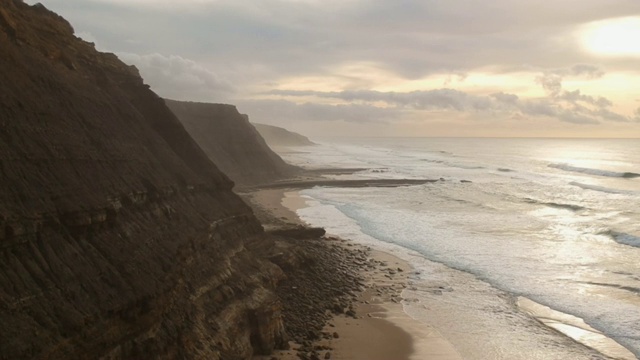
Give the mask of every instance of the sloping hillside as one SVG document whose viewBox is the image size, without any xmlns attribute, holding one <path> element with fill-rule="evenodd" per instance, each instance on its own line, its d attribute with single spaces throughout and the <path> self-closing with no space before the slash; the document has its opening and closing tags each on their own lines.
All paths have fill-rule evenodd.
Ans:
<svg viewBox="0 0 640 360">
<path fill-rule="evenodd" d="M 162 99 L 148 89 L 135 68 L 120 62 L 115 55 L 96 52 L 93 45 L 76 38 L 69 23 L 40 5 L 29 6 L 18 0 L 0 0 L 0 340 L 0 359 L 176 358 L 243 359 L 255 352 L 268 353 L 271 348 L 285 343 L 279 303 L 270 289 L 281 274 L 277 266 L 257 258 L 250 249 L 265 247 L 262 229 L 252 212 L 231 190 L 232 182 L 220 172 L 193 140 Z"/>
<path fill-rule="evenodd" d="M 297 171 L 296 167 L 286 164 L 277 154 L 272 151 L 258 132 L 249 122 L 247 116 L 239 113 L 234 105 L 176 101 L 172 100 L 165 100 L 167 105 L 177 116 L 194 139 L 206 153 L 213 162 L 219 166 L 221 170 L 237 183 L 241 185 L 251 185 L 269 182 L 290 176 Z"/>
<path fill-rule="evenodd" d="M 270 147 L 305 146 L 317 145 L 302 135 L 280 127 L 265 124 L 253 123 L 254 126 Z"/>
</svg>

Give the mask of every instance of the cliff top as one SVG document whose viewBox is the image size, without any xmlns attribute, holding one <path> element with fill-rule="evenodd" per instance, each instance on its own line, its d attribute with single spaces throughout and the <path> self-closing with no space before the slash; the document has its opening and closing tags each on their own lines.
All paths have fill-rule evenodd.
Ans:
<svg viewBox="0 0 640 360">
<path fill-rule="evenodd" d="M 316 144 L 306 137 L 298 133 L 287 130 L 287 129 L 271 125 L 257 123 L 253 123 L 253 125 L 271 147 L 290 146 L 311 146 Z"/>
<path fill-rule="evenodd" d="M 169 108 L 175 113 L 194 139 L 202 148 L 213 162 L 233 180 L 240 185 L 256 185 L 290 177 L 299 169 L 286 163 L 270 148 L 257 130 L 249 123 L 248 115 L 240 114 L 234 105 L 164 100 Z"/>
</svg>

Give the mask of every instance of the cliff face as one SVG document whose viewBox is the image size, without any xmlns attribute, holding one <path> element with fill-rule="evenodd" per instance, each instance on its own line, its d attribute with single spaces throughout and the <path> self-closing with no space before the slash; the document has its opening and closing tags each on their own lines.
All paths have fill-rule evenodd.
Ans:
<svg viewBox="0 0 640 360">
<path fill-rule="evenodd" d="M 188 102 L 165 100 L 167 105 L 171 109 L 184 125 L 187 130 L 214 163 L 218 165 L 222 171 L 238 184 L 249 185 L 264 183 L 290 176 L 297 171 L 296 167 L 287 164 L 276 154 L 271 150 L 255 128 L 250 124 L 246 115 L 240 114 L 234 105 Z"/>
<path fill-rule="evenodd" d="M 115 55 L 96 52 L 92 45 L 74 37 L 71 25 L 41 5 L 29 6 L 18 0 L 0 0 L 0 358 L 176 358 L 243 359 L 255 352 L 266 352 L 285 341 L 279 303 L 270 289 L 281 275 L 279 267 L 255 257 L 254 252 L 268 246 L 253 212 L 231 191 L 232 182 L 215 167 L 164 103 L 143 82 L 136 69 L 119 61 Z"/>
<path fill-rule="evenodd" d="M 302 135 L 283 128 L 265 124 L 253 123 L 253 125 L 270 147 L 287 146 L 306 146 L 317 145 Z"/>
</svg>

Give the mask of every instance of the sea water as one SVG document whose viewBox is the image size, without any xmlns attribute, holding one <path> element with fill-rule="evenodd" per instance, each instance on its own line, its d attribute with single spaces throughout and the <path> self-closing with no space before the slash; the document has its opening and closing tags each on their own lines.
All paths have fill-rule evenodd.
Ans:
<svg viewBox="0 0 640 360">
<path fill-rule="evenodd" d="M 640 140 L 376 138 L 332 140 L 284 154 L 286 160 L 308 167 L 366 168 L 354 174 L 334 176 L 343 179 L 382 178 L 426 178 L 440 181 L 423 185 L 389 188 L 313 188 L 302 192 L 309 206 L 298 211 L 301 218 L 311 224 L 325 227 L 329 233 L 386 249 L 409 261 L 416 270 L 404 295 L 404 310 L 414 318 L 436 328 L 452 343 L 465 359 L 635 359 L 640 353 Z"/>
</svg>

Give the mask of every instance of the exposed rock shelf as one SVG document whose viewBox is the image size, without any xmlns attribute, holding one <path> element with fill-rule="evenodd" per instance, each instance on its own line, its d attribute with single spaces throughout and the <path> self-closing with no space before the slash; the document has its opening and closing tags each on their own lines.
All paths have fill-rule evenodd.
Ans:
<svg viewBox="0 0 640 360">
<path fill-rule="evenodd" d="M 393 187 L 419 185 L 430 183 L 434 183 L 443 180 L 427 179 L 356 179 L 348 180 L 326 179 L 321 179 L 317 180 L 301 180 L 276 182 L 260 186 L 260 188 L 267 189 L 282 189 L 284 188 L 299 189 L 311 188 L 315 186 L 332 187 L 341 187 L 345 188 L 354 187 Z"/>
</svg>

